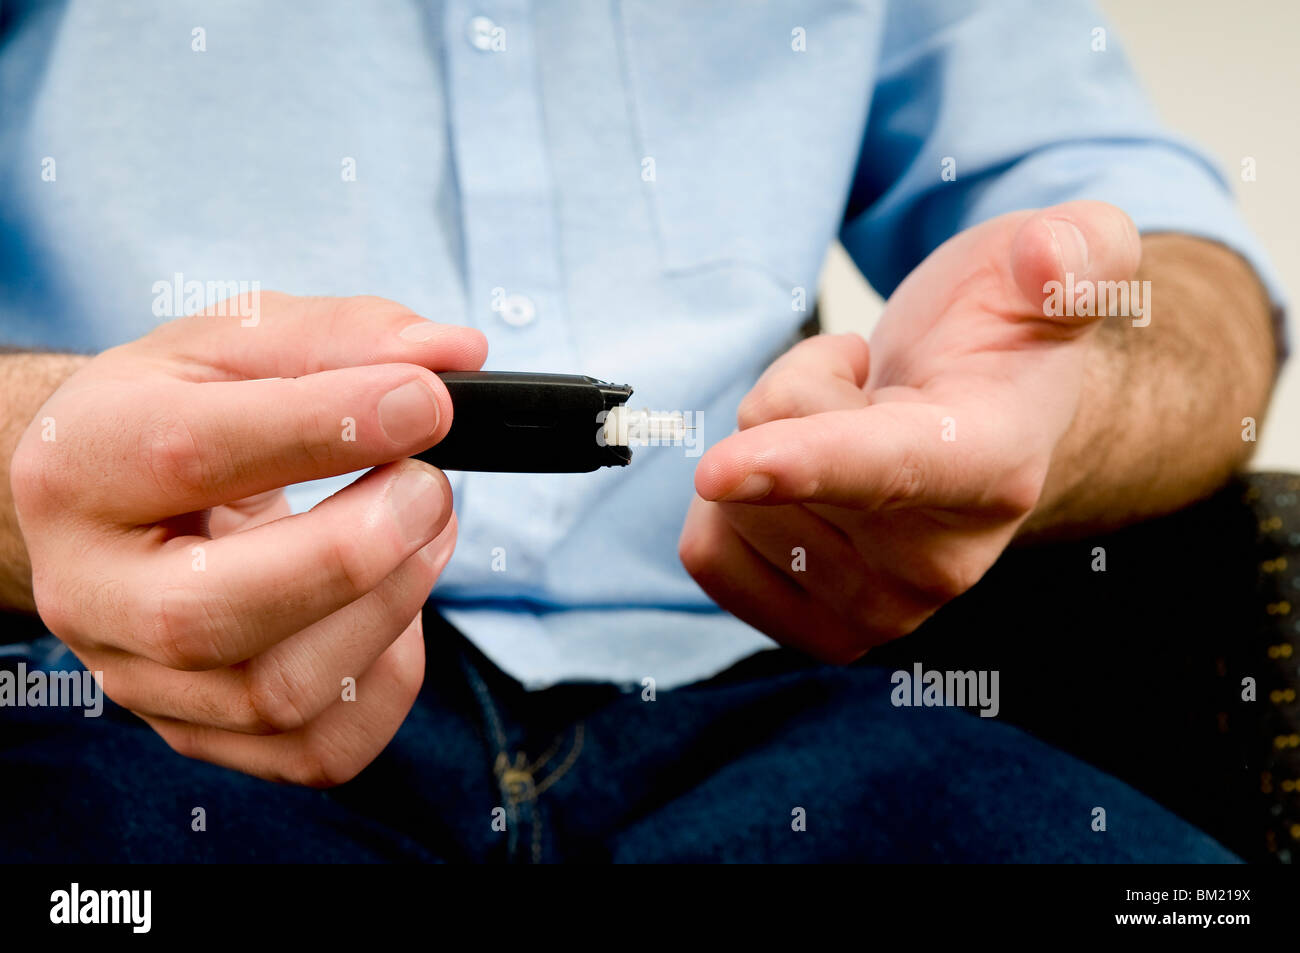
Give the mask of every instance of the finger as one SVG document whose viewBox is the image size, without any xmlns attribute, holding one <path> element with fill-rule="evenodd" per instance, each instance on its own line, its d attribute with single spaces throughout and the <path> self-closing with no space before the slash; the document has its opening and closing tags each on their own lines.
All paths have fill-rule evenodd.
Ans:
<svg viewBox="0 0 1300 953">
<path fill-rule="evenodd" d="M 869 399 L 862 388 L 869 370 L 867 343 L 857 334 L 837 335 L 818 335 L 801 342 L 773 363 L 741 402 L 738 412 L 738 423 L 741 430 L 778 419 L 807 416 L 828 411 L 860 408 L 868 405 Z"/>
<path fill-rule="evenodd" d="M 215 538 L 240 529 L 245 529 L 291 515 L 292 511 L 283 490 L 275 489 L 216 507 L 209 516 L 209 534 Z"/>
<path fill-rule="evenodd" d="M 717 503 L 718 512 L 732 529 L 757 553 L 801 588 L 828 606 L 838 602 L 852 603 L 857 601 L 870 570 L 844 533 L 799 504 L 774 507 L 756 507 L 738 503 Z"/>
<path fill-rule="evenodd" d="M 777 641 L 833 664 L 845 664 L 860 656 L 868 646 L 859 643 L 859 637 L 841 619 L 757 553 L 731 527 L 715 505 L 697 498 L 690 507 L 679 545 L 679 556 L 684 566 L 703 590 L 721 607 Z"/>
<path fill-rule="evenodd" d="M 252 734 L 283 733 L 304 726 L 340 698 L 346 678 L 357 679 L 402 634 L 421 611 L 436 578 L 452 555 L 456 533 L 454 517 L 440 536 L 402 564 L 372 592 L 243 664 L 201 672 L 177 671 L 146 658 L 118 652 L 93 658 L 94 666 L 106 672 L 105 690 L 114 701 L 140 715 Z"/>
<path fill-rule="evenodd" d="M 737 503 L 718 504 L 720 512 L 737 534 L 770 564 L 778 568 L 858 633 L 861 645 L 869 647 L 910 632 L 920 625 L 938 607 L 934 600 L 917 599 L 915 587 L 869 565 L 844 534 L 803 506 L 755 507 Z"/>
<path fill-rule="evenodd" d="M 407 460 L 376 469 L 305 513 L 212 540 L 201 537 L 179 537 L 162 544 L 150 557 L 117 569 L 118 591 L 143 594 L 123 608 L 116 624 L 105 626 L 113 647 L 127 650 L 179 670 L 207 670 L 249 659 L 373 590 L 409 557 L 443 531 L 451 515 L 451 490 L 443 473 L 418 461 Z M 105 609 L 90 605 L 82 611 L 101 617 Z"/>
<path fill-rule="evenodd" d="M 1011 243 L 1011 270 L 1017 284 L 1036 312 L 1067 325 L 1086 325 L 1100 315 L 1096 307 L 1089 311 L 1076 296 L 1091 285 L 1094 291 L 1098 282 L 1128 281 L 1136 274 L 1141 258 L 1140 236 L 1132 220 L 1118 207 L 1099 201 L 1074 201 L 1036 212 L 1021 224 Z M 1065 294 L 1067 289 L 1075 289 L 1076 299 L 1069 308 L 1051 306 L 1050 296 Z"/>
<path fill-rule="evenodd" d="M 405 631 L 358 681 L 355 701 L 338 700 L 309 724 L 293 732 L 267 736 L 258 736 L 144 716 L 145 720 L 177 753 L 274 781 L 326 788 L 350 780 L 375 758 L 392 739 L 419 694 L 424 672 L 424 648 L 421 617 L 417 615 Z"/>
<path fill-rule="evenodd" d="M 457 523 L 454 512 L 444 529 L 435 540 L 404 563 L 377 588 L 351 604 L 248 661 L 245 668 L 255 708 L 262 720 L 277 731 L 295 730 L 313 720 L 338 698 L 343 679 L 356 678 L 367 671 L 391 644 L 419 617 L 436 581 L 453 554 L 457 535 Z"/>
<path fill-rule="evenodd" d="M 694 476 L 697 492 L 706 500 L 776 504 L 815 502 L 860 509 L 878 509 L 906 505 L 977 506 L 990 512 L 1019 509 L 1028 501 L 1031 508 L 1041 482 L 1030 467 L 1020 465 L 1023 451 L 999 430 L 995 414 L 968 414 L 958 421 L 947 409 L 933 405 L 892 400 L 857 411 L 837 411 L 795 420 L 777 420 L 727 437 L 703 455 Z"/>
<path fill-rule="evenodd" d="M 212 307 L 203 313 L 163 324 L 140 342 L 144 350 L 187 365 L 194 380 L 229 380 L 303 376 L 326 370 L 375 364 L 412 363 L 434 370 L 474 370 L 480 368 L 487 355 L 486 338 L 476 329 L 428 321 L 397 302 L 370 296 L 341 298 L 301 297 L 261 291 Z"/>
<path fill-rule="evenodd" d="M 832 376 L 860 388 L 868 377 L 870 358 L 868 343 L 861 335 L 854 333 L 830 334 L 821 333 L 804 339 L 777 358 L 767 369 L 764 376 L 791 373 L 797 376 Z"/>
<path fill-rule="evenodd" d="M 212 512 L 213 524 L 220 517 L 220 532 L 216 529 L 212 529 L 213 536 L 222 536 L 235 530 L 291 515 L 289 500 L 282 489 L 276 489 L 254 494 L 222 505 Z"/>
<path fill-rule="evenodd" d="M 972 588 L 1001 555 L 1015 534 L 1016 522 L 978 512 L 963 513 L 956 511 L 921 508 L 891 513 L 886 519 L 839 507 L 810 503 L 804 508 L 849 536 L 865 564 L 888 578 L 902 602 L 919 607 L 938 607 Z M 761 512 L 761 507 L 737 507 Z"/>
<path fill-rule="evenodd" d="M 408 363 L 341 369 L 295 379 L 169 384 L 166 390 L 142 392 L 129 400 L 86 410 L 61 456 L 81 472 L 81 505 L 112 519 L 139 525 L 206 508 L 292 484 L 348 473 L 402 458 L 432 446 L 448 432 L 452 416 L 451 399 L 440 379 L 428 370 Z M 102 480 L 104 458 L 114 459 L 121 471 L 118 480 Z M 123 433 L 128 437 L 127 452 L 123 453 Z"/>
</svg>

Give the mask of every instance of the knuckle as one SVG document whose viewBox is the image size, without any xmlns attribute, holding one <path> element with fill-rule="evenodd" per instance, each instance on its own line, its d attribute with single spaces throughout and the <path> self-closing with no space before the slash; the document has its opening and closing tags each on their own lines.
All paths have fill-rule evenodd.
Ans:
<svg viewBox="0 0 1300 953">
<path fill-rule="evenodd" d="M 339 432 L 332 417 L 327 419 L 320 411 L 318 398 L 312 391 L 308 382 L 299 378 L 283 382 L 287 386 L 289 399 L 286 405 L 295 407 L 304 406 L 303 398 L 308 398 L 310 403 L 314 403 L 313 411 L 298 420 L 295 437 L 298 445 L 295 450 L 303 460 L 315 465 L 327 465 L 334 461 Z"/>
<path fill-rule="evenodd" d="M 882 496 L 882 507 L 888 508 L 902 504 L 919 496 L 924 487 L 925 474 L 923 462 L 912 449 L 907 448 L 902 451 L 902 457 L 887 479 Z"/>
<path fill-rule="evenodd" d="M 159 735 L 172 751 L 183 757 L 191 759 L 202 760 L 204 756 L 204 749 L 200 741 L 199 731 L 194 727 L 187 725 L 161 725 L 156 722 L 150 722 L 155 732 Z"/>
<path fill-rule="evenodd" d="M 963 594 L 976 583 L 982 574 L 967 560 L 951 558 L 928 560 L 919 578 L 912 581 L 913 587 L 928 601 L 940 605 Z M 910 614 L 904 613 L 900 620 L 900 626 L 908 626 L 911 621 Z M 908 632 L 920 625 L 920 620 L 909 626 Z"/>
<path fill-rule="evenodd" d="M 147 695 L 142 690 L 137 692 L 138 706 L 158 714 L 182 719 L 190 724 L 243 734 L 264 735 L 273 733 L 252 708 L 241 689 L 239 672 L 231 671 L 229 679 L 219 679 L 222 690 L 234 683 L 234 696 L 224 690 L 211 692 L 199 690 L 194 683 L 181 682 L 161 691 L 150 689 Z"/>
<path fill-rule="evenodd" d="M 306 725 L 310 719 L 310 713 L 299 698 L 300 690 L 288 676 L 284 664 L 268 656 L 261 656 L 250 664 L 247 675 L 247 692 L 249 704 L 258 722 L 268 728 L 271 733 L 285 733 L 297 730 Z"/>
<path fill-rule="evenodd" d="M 324 546 L 322 557 L 326 563 L 328 573 L 338 584 L 359 595 L 370 592 L 382 582 L 382 576 L 368 557 L 365 538 L 357 534 L 340 534 L 333 537 Z"/>
<path fill-rule="evenodd" d="M 772 419 L 770 391 L 767 384 L 760 382 L 742 400 L 737 410 L 737 420 L 738 428 L 743 430 L 758 426 Z"/>
<path fill-rule="evenodd" d="M 192 432 L 182 419 L 172 416 L 159 416 L 150 420 L 140 431 L 138 457 L 145 471 L 163 494 L 191 496 L 201 492 L 210 485 L 211 474 Z"/>
<path fill-rule="evenodd" d="M 294 762 L 289 771 L 289 777 L 295 783 L 311 788 L 322 789 L 335 787 L 349 781 L 359 773 L 364 764 L 344 755 L 317 739 L 309 739 L 305 744 L 301 754 Z"/>
<path fill-rule="evenodd" d="M 762 397 L 756 392 L 751 390 L 742 400 L 737 409 L 737 425 L 740 430 L 749 429 L 765 422 L 760 410 Z"/>
<path fill-rule="evenodd" d="M 972 566 L 962 563 L 951 567 L 939 577 L 939 597 L 945 603 L 962 595 L 971 589 L 979 580 L 982 574 L 979 570 Z"/>
<path fill-rule="evenodd" d="M 860 333 L 851 331 L 833 336 L 833 344 L 828 345 L 839 355 L 843 356 L 851 365 L 865 365 L 869 357 L 870 349 L 867 339 Z"/>
<path fill-rule="evenodd" d="M 851 662 L 873 647 L 910 634 L 922 624 L 942 601 L 929 595 L 923 595 L 917 587 L 908 582 L 901 585 L 917 595 L 911 597 L 891 589 L 874 591 L 872 598 L 865 598 L 855 602 L 847 616 L 855 634 L 854 638 L 845 640 L 845 645 L 854 652 L 847 660 Z"/>
<path fill-rule="evenodd" d="M 996 513 L 1011 519 L 1017 519 L 1031 513 L 1038 504 L 1044 484 L 1045 474 L 1042 468 L 1019 468 L 1014 474 L 1000 482 L 988 501 L 991 509 Z"/>
<path fill-rule="evenodd" d="M 360 322 L 372 323 L 379 315 L 409 315 L 413 313 L 409 308 L 395 301 L 378 296 L 366 295 L 358 295 L 344 298 L 328 299 L 330 305 L 329 322 L 332 330 L 342 332 L 349 327 L 354 327 Z"/>
<path fill-rule="evenodd" d="M 737 414 L 739 427 L 743 430 L 775 420 L 802 416 L 797 396 L 802 381 L 795 371 L 782 370 L 773 372 L 761 379 L 742 401 Z"/>
<path fill-rule="evenodd" d="M 57 468 L 51 467 L 49 457 L 53 450 L 47 443 L 44 448 L 31 439 L 22 439 L 10 461 L 9 479 L 11 492 L 16 509 L 21 512 L 25 510 L 39 510 L 43 502 L 55 495 Z"/>
<path fill-rule="evenodd" d="M 372 313 L 377 310 L 392 312 L 411 313 L 410 309 L 397 301 L 382 296 L 372 295 L 355 295 L 341 300 L 340 304 L 342 308 L 360 316 L 364 316 Z"/>
<path fill-rule="evenodd" d="M 296 783 L 314 788 L 330 788 L 350 781 L 374 759 L 392 734 L 384 733 L 381 741 L 371 730 L 363 737 L 309 729 L 302 734 L 298 755 L 292 762 L 287 775 Z M 382 685 L 387 698 L 400 700 L 402 713 L 409 711 L 424 681 L 423 641 L 412 639 L 381 656 L 367 674 L 375 686 Z M 366 728 L 358 719 L 348 729 L 355 732 Z"/>
<path fill-rule="evenodd" d="M 223 663 L 221 652 L 213 635 L 212 626 L 200 595 L 192 587 L 164 586 L 159 592 L 152 608 L 145 611 L 144 629 L 148 634 L 148 645 L 161 663 L 172 669 L 186 671 L 206 670 L 218 667 Z"/>
</svg>

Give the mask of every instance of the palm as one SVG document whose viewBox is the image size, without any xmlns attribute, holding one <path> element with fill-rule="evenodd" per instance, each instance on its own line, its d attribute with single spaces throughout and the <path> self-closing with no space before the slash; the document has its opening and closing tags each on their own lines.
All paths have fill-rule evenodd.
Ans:
<svg viewBox="0 0 1300 953">
<path fill-rule="evenodd" d="M 939 437 L 954 443 L 968 439 L 1006 440 L 1021 448 L 1040 447 L 1045 454 L 1070 424 L 1080 392 L 1088 325 L 1064 326 L 1043 317 L 1040 305 L 1028 297 L 1012 273 L 1012 245 L 1022 218 L 1009 215 L 963 233 L 937 250 L 910 275 L 891 298 L 871 341 L 871 371 L 864 390 L 873 405 L 898 401 L 925 406 L 952 422 Z"/>
<path fill-rule="evenodd" d="M 1136 268 L 1140 245 L 1131 221 L 1112 206 L 1081 202 L 1050 210 L 1009 214 L 959 234 L 931 254 L 893 294 L 868 346 L 855 335 L 812 337 L 777 360 L 743 401 L 739 432 L 710 449 L 696 469 L 697 500 L 689 515 L 680 546 L 688 569 L 721 604 L 780 640 L 832 660 L 850 660 L 872 644 L 910 631 L 946 601 L 968 588 L 992 565 L 1037 503 L 1056 450 L 1078 407 L 1093 318 L 1049 318 L 1042 309 L 1044 284 L 1074 268 L 1076 281 L 1128 279 Z M 807 571 L 791 563 L 791 553 L 806 553 Z"/>
</svg>

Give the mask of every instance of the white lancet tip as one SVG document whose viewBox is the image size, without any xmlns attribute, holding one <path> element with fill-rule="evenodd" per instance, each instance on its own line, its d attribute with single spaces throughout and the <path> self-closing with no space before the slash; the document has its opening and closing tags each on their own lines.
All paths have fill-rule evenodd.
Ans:
<svg viewBox="0 0 1300 953">
<path fill-rule="evenodd" d="M 604 422 L 604 438 L 607 445 L 620 446 L 681 445 L 685 439 L 687 429 L 682 411 L 651 411 L 647 409 L 637 410 L 620 404 L 609 411 Z"/>
</svg>

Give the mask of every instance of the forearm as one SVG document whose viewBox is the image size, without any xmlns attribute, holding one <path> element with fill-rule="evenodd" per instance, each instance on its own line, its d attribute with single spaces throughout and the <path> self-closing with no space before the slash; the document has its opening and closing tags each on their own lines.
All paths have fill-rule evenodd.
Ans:
<svg viewBox="0 0 1300 953">
<path fill-rule="evenodd" d="M 1151 324 L 1134 328 L 1132 316 L 1109 317 L 1093 337 L 1079 407 L 1072 425 L 1055 453 L 1041 500 L 1020 533 L 1021 538 L 1061 537 L 1108 529 L 1172 511 L 1211 493 L 1247 461 L 1256 444 L 1243 438 L 1243 417 L 1262 423 L 1275 375 L 1275 346 L 1268 300 L 1252 269 L 1234 253 L 1212 242 L 1173 234 L 1144 236 L 1140 281 L 1150 281 Z"/>
<path fill-rule="evenodd" d="M 31 588 L 31 569 L 25 545 L 16 520 L 9 478 L 9 464 L 19 439 L 49 396 L 90 358 L 77 355 L 44 353 L 0 353 L 0 610 L 35 611 Z M 55 421 L 50 436 L 58 439 L 58 425 L 68 423 Z"/>
</svg>

